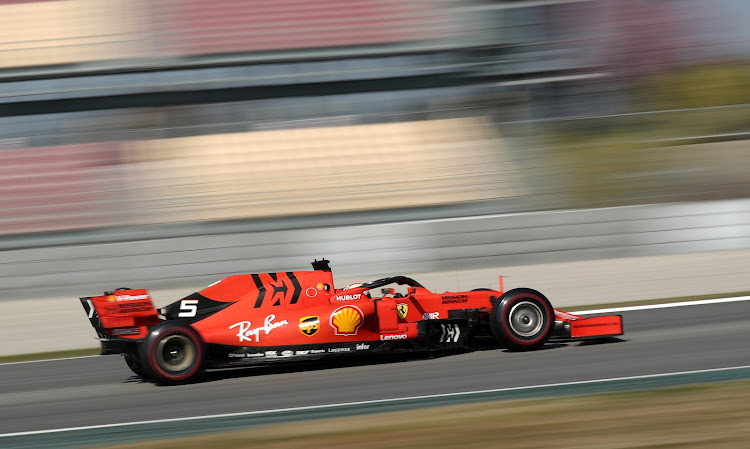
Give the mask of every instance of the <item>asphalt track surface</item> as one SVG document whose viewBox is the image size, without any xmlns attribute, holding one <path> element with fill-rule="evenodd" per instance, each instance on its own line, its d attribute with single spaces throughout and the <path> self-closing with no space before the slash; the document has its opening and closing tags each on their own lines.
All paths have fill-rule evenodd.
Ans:
<svg viewBox="0 0 750 449">
<path fill-rule="evenodd" d="M 142 381 L 131 374 L 120 356 L 100 356 L 62 360 L 0 365 L 0 434 L 108 424 L 255 411 L 450 393 L 554 384 L 750 365 L 750 301 L 622 312 L 626 335 L 610 342 L 549 344 L 540 351 L 513 353 L 502 350 L 485 350 L 437 357 L 357 359 L 299 364 L 284 363 L 271 366 L 209 373 L 203 382 L 181 386 L 159 386 Z"/>
</svg>

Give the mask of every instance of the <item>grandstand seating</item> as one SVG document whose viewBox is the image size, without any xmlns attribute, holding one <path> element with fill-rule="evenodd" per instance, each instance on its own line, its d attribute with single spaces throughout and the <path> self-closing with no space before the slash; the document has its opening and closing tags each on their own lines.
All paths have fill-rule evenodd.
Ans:
<svg viewBox="0 0 750 449">
<path fill-rule="evenodd" d="M 114 171 L 117 163 L 117 143 L 104 143 L 11 149 L 0 149 L 0 234 L 26 233 L 97 227 L 116 223 L 118 219 L 117 206 L 113 201 L 114 196 L 121 197 L 122 193 L 117 191 L 119 180 Z"/>
<path fill-rule="evenodd" d="M 154 42 L 160 52 L 168 54 L 189 55 L 349 46 L 421 40 L 435 35 L 438 17 L 429 6 L 435 3 L 422 0 L 255 0 L 251 2 L 243 0 L 157 0 L 152 3 L 151 10 L 156 34 Z"/>
<path fill-rule="evenodd" d="M 268 52 L 288 50 L 385 44 L 425 40 L 439 37 L 448 16 L 440 13 L 435 0 L 210 0 L 13 0 L 0 2 L 0 17 L 4 18 L 0 31 L 0 69 L 40 66 L 55 66 L 109 62 L 113 68 L 126 59 L 148 65 L 149 60 L 163 62 L 163 58 L 177 58 L 222 54 Z"/>
</svg>

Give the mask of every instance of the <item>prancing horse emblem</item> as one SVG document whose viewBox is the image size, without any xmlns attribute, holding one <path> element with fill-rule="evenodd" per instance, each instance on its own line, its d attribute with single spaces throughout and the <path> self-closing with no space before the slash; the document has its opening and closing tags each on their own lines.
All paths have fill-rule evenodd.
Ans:
<svg viewBox="0 0 750 449">
<path fill-rule="evenodd" d="M 405 319 L 406 316 L 408 312 L 408 304 L 402 303 L 397 305 L 397 309 L 398 315 L 400 319 Z"/>
</svg>

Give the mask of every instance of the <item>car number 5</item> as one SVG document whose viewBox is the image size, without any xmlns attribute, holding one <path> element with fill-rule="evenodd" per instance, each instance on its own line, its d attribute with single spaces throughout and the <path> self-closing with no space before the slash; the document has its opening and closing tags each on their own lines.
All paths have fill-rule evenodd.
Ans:
<svg viewBox="0 0 750 449">
<path fill-rule="evenodd" d="M 177 317 L 183 317 L 188 318 L 196 316 L 198 307 L 197 305 L 199 300 L 194 300 L 182 300 L 180 303 L 180 311 Z"/>
</svg>

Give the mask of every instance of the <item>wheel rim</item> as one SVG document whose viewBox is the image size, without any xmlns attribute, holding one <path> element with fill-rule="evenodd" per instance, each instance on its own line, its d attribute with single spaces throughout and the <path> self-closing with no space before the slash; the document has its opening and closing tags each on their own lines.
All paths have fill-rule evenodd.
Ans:
<svg viewBox="0 0 750 449">
<path fill-rule="evenodd" d="M 188 337 L 181 335 L 172 335 L 167 337 L 157 343 L 156 354 L 157 363 L 165 370 L 169 372 L 179 372 L 188 369 L 194 362 L 196 355 L 196 349 L 194 344 Z"/>
<path fill-rule="evenodd" d="M 510 312 L 510 326 L 514 333 L 523 337 L 531 337 L 537 334 L 541 329 L 543 325 L 543 313 L 539 306 L 534 303 L 527 301 L 523 301 L 513 306 Z"/>
</svg>

